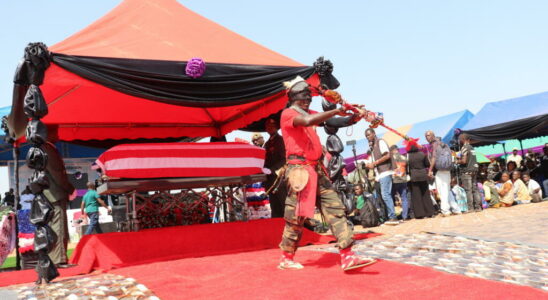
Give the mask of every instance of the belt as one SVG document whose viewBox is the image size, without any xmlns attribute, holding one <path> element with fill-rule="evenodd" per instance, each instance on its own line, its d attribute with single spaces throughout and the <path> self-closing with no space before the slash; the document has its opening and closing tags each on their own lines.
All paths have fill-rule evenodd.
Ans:
<svg viewBox="0 0 548 300">
<path fill-rule="evenodd" d="M 315 160 L 309 160 L 302 156 L 296 155 L 289 155 L 287 158 L 287 164 L 294 165 L 310 165 L 315 166 L 319 164 L 319 161 Z"/>
<path fill-rule="evenodd" d="M 303 156 L 295 155 L 291 154 L 293 155 L 289 155 L 287 158 L 287 159 L 292 160 L 296 159 L 299 160 L 306 161 L 306 158 Z"/>
<path fill-rule="evenodd" d="M 312 166 L 317 169 L 315 170 L 318 172 L 322 172 L 328 177 L 329 177 L 329 173 L 324 165 L 318 160 L 308 160 L 304 157 L 299 155 L 292 155 L 294 154 L 287 156 L 287 161 L 285 162 L 289 165 L 308 165 Z"/>
</svg>

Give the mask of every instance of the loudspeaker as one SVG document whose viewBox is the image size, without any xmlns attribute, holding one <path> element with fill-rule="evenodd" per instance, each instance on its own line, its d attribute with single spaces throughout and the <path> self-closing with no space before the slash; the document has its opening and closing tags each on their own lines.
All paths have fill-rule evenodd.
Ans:
<svg viewBox="0 0 548 300">
<path fill-rule="evenodd" d="M 122 222 L 127 221 L 126 208 L 126 206 L 124 205 L 114 205 L 112 208 L 112 212 L 113 222 Z"/>
<path fill-rule="evenodd" d="M 103 232 L 103 233 L 116 232 L 117 232 L 116 225 L 116 223 L 112 222 L 109 222 L 105 223 L 100 223 L 99 225 Z M 82 225 L 81 228 L 81 234 L 83 235 L 86 231 L 89 225 Z M 93 234 L 97 234 L 96 229 L 94 229 Z"/>
</svg>

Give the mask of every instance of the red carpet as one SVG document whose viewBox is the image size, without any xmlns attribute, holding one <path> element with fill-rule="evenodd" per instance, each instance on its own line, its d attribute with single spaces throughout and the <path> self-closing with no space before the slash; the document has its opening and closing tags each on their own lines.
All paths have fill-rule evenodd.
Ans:
<svg viewBox="0 0 548 300">
<path fill-rule="evenodd" d="M 381 261 L 374 265 L 345 274 L 340 268 L 338 254 L 309 251 L 300 251 L 295 258 L 306 267 L 302 270 L 280 270 L 276 268 L 279 256 L 279 250 L 268 250 L 200 258 L 191 258 L 129 267 L 113 270 L 111 273 L 132 277 L 152 290 L 163 300 L 170 299 L 407 299 L 548 299 L 548 293 L 533 288 L 439 272 L 429 268 L 408 265 L 386 261 Z"/>
<path fill-rule="evenodd" d="M 277 248 L 280 241 L 284 223 L 283 219 L 269 219 L 246 222 L 239 222 L 170 227 L 155 229 L 143 230 L 139 232 L 121 233 L 110 233 L 85 236 L 79 242 L 71 258 L 71 263 L 79 265 L 74 268 L 60 270 L 61 276 L 69 276 L 88 273 L 95 269 L 108 270 L 119 267 L 192 257 L 199 257 L 259 250 Z M 4 286 L 34 281 L 36 277 L 34 270 L 0 273 L 0 286 Z M 301 245 L 330 243 L 335 240 L 332 236 L 320 235 L 309 230 L 305 230 L 301 241 Z M 355 239 L 362 239 L 379 235 L 375 233 L 355 235 Z"/>
<path fill-rule="evenodd" d="M 114 233 L 85 236 L 78 244 L 71 259 L 71 263 L 76 264 L 88 272 L 94 269 L 108 270 L 117 267 L 191 257 L 198 257 L 234 253 L 266 249 L 277 248 L 280 241 L 284 225 L 284 219 L 267 219 L 244 222 L 238 222 L 170 227 L 126 233 Z M 301 240 L 302 245 L 327 243 L 335 239 L 331 236 L 323 236 L 306 229 Z M 379 234 L 367 234 L 365 235 L 356 235 L 356 239 L 374 236 Z"/>
</svg>

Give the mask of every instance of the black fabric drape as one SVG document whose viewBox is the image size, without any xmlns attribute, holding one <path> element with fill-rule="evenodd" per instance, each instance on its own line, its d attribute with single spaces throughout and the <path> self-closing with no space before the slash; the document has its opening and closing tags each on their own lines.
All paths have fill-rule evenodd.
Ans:
<svg viewBox="0 0 548 300">
<path fill-rule="evenodd" d="M 548 134 L 548 114 L 544 114 L 537 116 L 503 123 L 471 130 L 466 130 L 462 131 L 470 136 L 472 140 L 480 142 L 494 142 L 512 139 L 523 139 L 537 136 L 546 135 Z"/>
<path fill-rule="evenodd" d="M 282 82 L 294 79 L 298 75 L 306 79 L 313 75 L 315 71 L 314 67 L 305 66 L 297 67 L 212 63 L 206 62 L 206 69 L 204 75 L 198 78 L 194 79 L 185 74 L 186 62 L 132 59 L 74 56 L 57 53 L 52 53 L 52 59 L 54 63 L 63 68 L 82 77 L 120 92 L 147 99 L 175 105 L 195 107 L 216 107 L 237 105 L 252 102 L 276 94 L 284 89 Z M 333 77 L 329 74 L 323 77 Z"/>
<path fill-rule="evenodd" d="M 283 109 L 279 111 L 266 117 L 252 123 L 243 128 L 239 129 L 239 130 L 251 132 L 264 132 L 266 131 L 265 124 L 266 120 L 271 119 L 271 118 L 275 120 L 279 123 Z"/>
</svg>

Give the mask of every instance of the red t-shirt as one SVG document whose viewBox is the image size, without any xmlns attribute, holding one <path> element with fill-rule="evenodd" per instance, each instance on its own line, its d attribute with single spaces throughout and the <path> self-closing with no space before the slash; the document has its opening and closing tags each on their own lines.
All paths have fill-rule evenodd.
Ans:
<svg viewBox="0 0 548 300">
<path fill-rule="evenodd" d="M 322 146 L 318 135 L 315 130 L 316 126 L 311 126 L 307 127 L 303 126 L 293 126 L 294 118 L 301 114 L 292 108 L 287 108 L 282 112 L 281 117 L 280 124 L 286 151 L 286 159 L 290 155 L 296 155 L 305 157 L 308 160 L 315 161 L 319 160 L 322 154 Z M 314 114 L 318 112 L 310 110 L 309 113 Z"/>
</svg>

